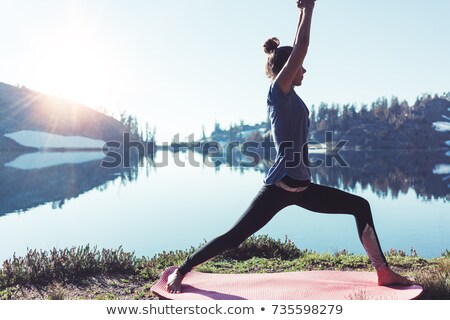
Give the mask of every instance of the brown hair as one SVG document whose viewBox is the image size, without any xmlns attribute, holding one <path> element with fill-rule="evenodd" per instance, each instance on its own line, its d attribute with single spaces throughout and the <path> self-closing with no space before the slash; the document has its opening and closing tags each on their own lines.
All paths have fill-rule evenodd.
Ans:
<svg viewBox="0 0 450 320">
<path fill-rule="evenodd" d="M 266 54 L 268 54 L 267 60 L 265 68 L 265 72 L 268 77 L 273 80 L 285 65 L 293 49 L 291 46 L 287 46 L 279 47 L 280 43 L 279 39 L 275 37 L 269 39 L 265 42 L 263 47 Z"/>
</svg>

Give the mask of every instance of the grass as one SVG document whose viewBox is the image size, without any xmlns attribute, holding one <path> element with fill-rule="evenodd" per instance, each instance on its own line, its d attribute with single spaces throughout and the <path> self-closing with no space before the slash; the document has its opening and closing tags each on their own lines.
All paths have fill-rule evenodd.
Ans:
<svg viewBox="0 0 450 320">
<path fill-rule="evenodd" d="M 65 297 L 64 288 L 61 284 L 57 284 L 53 286 L 50 287 L 49 292 L 48 299 L 53 300 L 64 300 Z"/>
<path fill-rule="evenodd" d="M 446 300 L 450 300 L 450 259 L 447 257 L 441 257 L 443 258 L 436 259 L 433 264 L 419 270 L 414 274 L 416 281 L 424 287 L 424 291 L 427 299 L 440 300 L 444 299 Z"/>
<path fill-rule="evenodd" d="M 23 257 L 16 257 L 14 254 L 12 259 L 5 260 L 0 271 L 0 288 L 16 285 L 39 284 L 44 284 L 53 281 L 58 281 L 67 282 L 74 281 L 84 276 L 95 274 L 124 273 L 129 273 L 134 271 L 134 255 L 131 253 L 125 253 L 121 248 L 114 250 L 104 249 L 100 251 L 87 245 L 87 246 L 76 247 L 69 249 L 53 249 L 49 252 L 33 250 L 28 250 L 27 254 Z"/>
<path fill-rule="evenodd" d="M 4 261 L 0 271 L 0 299 L 15 299 L 21 297 L 30 297 L 27 293 L 36 290 L 45 294 L 30 296 L 56 300 L 67 299 L 156 299 L 150 292 L 151 285 L 158 280 L 162 271 L 169 266 L 181 264 L 188 255 L 197 249 L 195 248 L 160 253 L 150 258 L 144 257 L 138 258 L 132 253 L 124 252 L 121 247 L 110 250 L 93 248 L 88 245 L 66 249 L 53 249 L 48 252 L 44 251 L 31 250 L 23 257 L 17 257 Z M 286 237 L 283 242 L 264 235 L 250 237 L 238 247 L 214 258 L 197 267 L 195 271 L 221 273 L 258 273 L 309 270 L 355 270 L 374 271 L 366 255 L 351 254 L 345 250 L 332 253 L 318 253 L 314 251 L 300 249 Z M 450 299 L 450 253 L 447 249 L 440 258 L 428 259 L 420 258 L 412 248 L 410 254 L 403 251 L 392 249 L 385 253 L 389 265 L 396 271 L 413 279 L 424 287 L 423 299 Z M 356 292 L 348 299 L 367 299 L 367 293 Z M 70 291 L 78 291 L 76 295 Z"/>
</svg>

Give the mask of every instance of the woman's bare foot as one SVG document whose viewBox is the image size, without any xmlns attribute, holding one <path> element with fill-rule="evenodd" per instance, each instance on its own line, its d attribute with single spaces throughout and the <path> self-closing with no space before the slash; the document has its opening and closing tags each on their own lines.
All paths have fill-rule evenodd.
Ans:
<svg viewBox="0 0 450 320">
<path fill-rule="evenodd" d="M 407 286 L 412 285 L 415 283 L 414 282 L 396 273 L 386 266 L 384 266 L 378 270 L 377 269 L 378 279 L 378 285 L 380 286 L 397 285 L 402 285 Z"/>
<path fill-rule="evenodd" d="M 168 277 L 168 281 L 166 286 L 166 290 L 170 293 L 181 293 L 181 283 L 184 277 L 178 270 L 178 268 L 177 267 Z"/>
</svg>

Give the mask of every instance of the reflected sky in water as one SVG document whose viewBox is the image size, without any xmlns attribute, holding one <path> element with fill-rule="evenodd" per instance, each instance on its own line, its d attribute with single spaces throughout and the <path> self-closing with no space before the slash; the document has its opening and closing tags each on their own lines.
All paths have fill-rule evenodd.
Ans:
<svg viewBox="0 0 450 320">
<path fill-rule="evenodd" d="M 173 153 L 168 153 L 169 166 L 152 168 L 144 158 L 142 166 L 130 169 L 101 169 L 98 160 L 78 163 L 71 162 L 45 168 L 26 170 L 4 165 L 12 162 L 17 156 L 4 156 L 0 166 L 0 176 L 3 182 L 0 194 L 0 260 L 25 253 L 27 248 L 48 249 L 53 247 L 62 248 L 87 244 L 116 249 L 121 244 L 126 251 L 134 251 L 137 256 L 151 256 L 164 250 L 186 249 L 200 244 L 228 230 L 245 210 L 262 185 L 265 169 L 226 167 L 192 167 L 187 162 L 185 167 L 174 166 Z M 404 154 L 366 153 L 345 154 L 351 167 L 344 168 L 334 167 L 313 169 L 313 181 L 346 190 L 369 199 L 383 251 L 393 248 L 409 252 L 412 246 L 422 257 L 437 257 L 446 249 L 450 249 L 450 227 L 448 158 L 444 152 Z M 318 214 L 299 207 L 292 206 L 281 210 L 259 233 L 282 239 L 287 235 L 299 248 L 333 252 L 344 249 L 357 253 L 364 252 L 358 238 L 354 220 L 352 216 Z M 158 151 L 155 160 L 160 163 L 164 152 Z M 195 154 L 196 159 L 201 162 L 201 155 Z M 182 158 L 189 153 L 179 153 Z"/>
</svg>

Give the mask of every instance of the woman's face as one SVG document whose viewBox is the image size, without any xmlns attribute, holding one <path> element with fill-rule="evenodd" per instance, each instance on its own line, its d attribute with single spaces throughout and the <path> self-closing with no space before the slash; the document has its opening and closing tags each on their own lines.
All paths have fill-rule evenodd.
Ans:
<svg viewBox="0 0 450 320">
<path fill-rule="evenodd" d="M 303 83 L 302 82 L 304 76 L 304 73 L 306 73 L 306 69 L 303 68 L 303 65 L 298 71 L 294 79 L 293 84 L 295 86 L 299 86 Z"/>
</svg>

